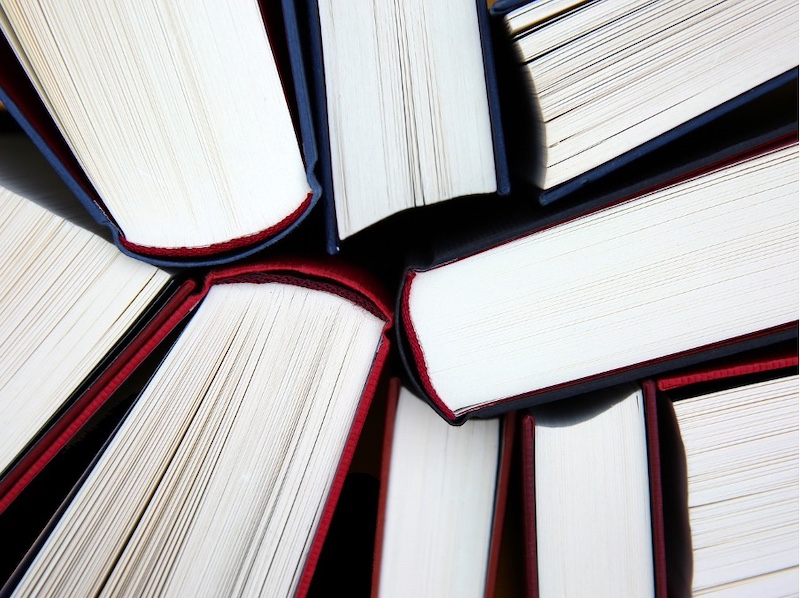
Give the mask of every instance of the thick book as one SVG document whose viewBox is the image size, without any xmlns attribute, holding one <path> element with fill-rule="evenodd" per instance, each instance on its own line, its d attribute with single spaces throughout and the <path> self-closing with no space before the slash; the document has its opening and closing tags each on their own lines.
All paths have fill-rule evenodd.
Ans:
<svg viewBox="0 0 800 598">
<path fill-rule="evenodd" d="M 374 223 L 400 211 L 461 196 L 492 193 L 507 194 L 510 189 L 491 36 L 485 2 L 468 0 L 445 4 L 423 2 L 369 5 L 310 0 L 304 3 L 308 25 L 308 59 L 320 154 L 320 173 L 327 211 L 329 252 L 338 251 L 339 242 Z"/>
<path fill-rule="evenodd" d="M 124 252 L 158 265 L 210 265 L 248 256 L 286 235 L 305 218 L 321 193 L 314 172 L 317 160 L 311 112 L 293 1 L 253 3 L 229 7 L 207 2 L 189 7 L 148 5 L 94 9 L 77 2 L 42 8 L 9 0 L 2 7 L 0 46 L 0 100 L 23 127 L 98 224 L 108 227 L 116 245 Z"/>
<path fill-rule="evenodd" d="M 143 356 L 142 347 L 149 345 L 171 307 L 189 292 L 189 287 L 165 271 L 121 254 L 102 234 L 102 230 L 85 213 L 26 136 L 19 134 L 0 136 L 0 253 L 3 257 L 0 273 L 0 420 L 4 421 L 0 452 L 0 515 L 55 457 L 79 433 L 119 385 L 133 373 Z"/>
<path fill-rule="evenodd" d="M 490 238 L 489 246 L 456 247 L 432 264 L 411 268 L 406 273 L 398 301 L 398 335 L 409 375 L 444 418 L 459 420 L 475 415 L 491 415 L 650 376 L 678 367 L 797 336 L 798 299 L 797 198 L 797 140 L 795 127 L 787 136 L 763 139 L 743 152 L 702 163 L 701 167 L 651 189 L 638 189 L 634 195 L 615 194 L 541 221 L 528 223 L 512 236 Z"/>
<path fill-rule="evenodd" d="M 523 175 L 542 190 L 540 201 L 543 205 L 565 197 L 582 187 L 791 80 L 797 80 L 798 8 L 791 0 L 768 4 L 754 0 L 736 3 L 705 1 L 689 4 L 679 1 L 613 3 L 565 0 L 556 2 L 497 2 L 493 7 L 514 47 L 528 94 L 532 124 L 526 131 L 536 159 L 529 160 Z"/>
<path fill-rule="evenodd" d="M 655 397 L 635 384 L 629 384 L 533 408 L 523 419 L 521 432 L 527 584 L 528 596 L 584 595 L 601 596 L 666 596 L 666 564 L 660 520 L 661 482 L 657 445 Z"/>
<path fill-rule="evenodd" d="M 388 403 L 382 460 L 381 482 L 373 573 L 372 596 L 443 596 L 493 596 L 495 586 L 515 425 L 514 416 L 469 422 L 459 427 L 450 426 L 434 413 L 426 403 L 393 379 L 393 390 Z"/>
<path fill-rule="evenodd" d="M 199 287 L 171 312 L 167 328 L 187 318 L 188 323 L 106 446 L 4 588 L 4 593 L 15 595 L 83 594 L 104 591 L 116 594 L 166 593 L 222 595 L 253 591 L 270 595 L 306 594 L 366 414 L 388 353 L 391 315 L 382 296 L 364 276 L 340 264 L 288 261 L 246 264 L 210 272 Z"/>
<path fill-rule="evenodd" d="M 798 427 L 797 343 L 766 353 L 761 352 L 735 361 L 710 364 L 687 371 L 672 373 L 648 383 L 652 393 L 657 393 L 664 507 L 663 520 L 672 595 L 717 593 L 743 595 L 778 596 L 793 595 L 798 593 Z"/>
</svg>

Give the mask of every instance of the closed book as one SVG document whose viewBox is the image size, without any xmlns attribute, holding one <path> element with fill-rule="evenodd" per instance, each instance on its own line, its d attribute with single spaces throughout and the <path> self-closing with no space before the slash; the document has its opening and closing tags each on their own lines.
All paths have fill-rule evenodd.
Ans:
<svg viewBox="0 0 800 598">
<path fill-rule="evenodd" d="M 320 155 L 320 178 L 324 190 L 329 252 L 338 252 L 340 241 L 400 211 L 467 195 L 508 193 L 510 189 L 492 39 L 485 2 L 467 0 L 445 5 L 424 2 L 368 5 L 310 0 L 297 6 L 306 13 L 308 41 L 306 45 Z"/>
<path fill-rule="evenodd" d="M 785 136 L 756 144 L 743 153 L 715 161 L 652 189 L 638 190 L 633 196 L 613 195 L 541 222 L 523 223 L 521 232 L 485 244 L 457 247 L 427 266 L 407 270 L 398 302 L 398 336 L 410 376 L 444 417 L 457 421 L 475 415 L 487 416 L 633 380 L 755 346 L 761 346 L 797 335 L 797 150 L 796 129 Z"/>
<path fill-rule="evenodd" d="M 110 7 L 93 11 L 77 2 L 43 9 L 10 1 L 4 3 L 0 98 L 95 220 L 107 228 L 121 251 L 161 266 L 212 265 L 248 256 L 283 237 L 306 217 L 321 193 L 314 174 L 317 156 L 293 2 L 252 4 L 224 8 L 213 3 L 180 7 L 149 5 L 136 8 Z"/>
<path fill-rule="evenodd" d="M 174 305 L 183 301 L 194 285 L 171 273 L 121 254 L 103 235 L 103 230 L 88 218 L 63 184 L 24 134 L 0 135 L 0 251 L 4 255 L 0 275 L 0 346 L 0 409 L 4 430 L 0 448 L 0 514 L 4 511 L 44 468 L 81 431 L 121 384 L 133 373 L 160 338 L 158 332 Z"/>
<path fill-rule="evenodd" d="M 567 197 L 584 186 L 788 82 L 797 80 L 797 6 L 790 1 L 765 5 L 757 1 L 733 3 L 695 2 L 690 5 L 677 1 L 615 3 L 568 1 L 558 2 L 497 2 L 493 7 L 515 49 L 525 80 L 533 123 L 526 131 L 528 144 L 534 147 L 536 159 L 527 162 L 523 175 L 541 189 L 540 202 L 546 204 Z"/>
<path fill-rule="evenodd" d="M 797 344 L 789 343 L 771 349 L 667 374 L 648 383 L 658 402 L 661 471 L 664 503 L 663 519 L 671 595 L 711 593 L 772 596 L 790 595 L 798 592 L 798 409 Z"/>
<path fill-rule="evenodd" d="M 378 596 L 403 596 L 411 594 L 422 596 L 452 595 L 494 596 L 516 419 L 511 416 L 467 423 L 459 427 L 450 426 L 435 414 L 428 405 L 405 388 L 395 378 L 388 404 L 382 461 L 381 482 L 375 550 L 372 594 Z"/>
<path fill-rule="evenodd" d="M 561 594 L 686 596 L 714 592 L 780 596 L 797 592 L 797 344 L 788 342 L 666 373 L 660 377 L 531 408 L 522 423 L 523 487 L 529 597 Z"/>
<path fill-rule="evenodd" d="M 521 433 L 527 585 L 528 596 L 576 595 L 613 596 L 666 596 L 666 564 L 661 523 L 661 489 L 655 397 L 634 383 L 532 408 L 523 418 Z"/>
</svg>

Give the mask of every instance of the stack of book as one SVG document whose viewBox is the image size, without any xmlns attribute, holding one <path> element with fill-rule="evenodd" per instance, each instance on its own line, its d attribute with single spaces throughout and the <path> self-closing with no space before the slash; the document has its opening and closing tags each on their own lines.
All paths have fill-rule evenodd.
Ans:
<svg viewBox="0 0 800 598">
<path fill-rule="evenodd" d="M 0 563 L 0 594 L 12 596 L 171 595 L 678 596 L 708 593 L 775 596 L 798 594 L 798 580 L 798 7 L 791 1 L 539 0 L 373 3 L 303 0 L 137 4 L 0 0 L 0 422 L 0 530 L 6 549 Z"/>
</svg>

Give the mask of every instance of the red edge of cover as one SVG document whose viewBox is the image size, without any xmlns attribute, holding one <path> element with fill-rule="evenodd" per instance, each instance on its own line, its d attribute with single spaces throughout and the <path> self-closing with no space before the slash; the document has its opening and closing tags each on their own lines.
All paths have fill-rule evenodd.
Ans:
<svg viewBox="0 0 800 598">
<path fill-rule="evenodd" d="M 286 258 L 262 262 L 254 262 L 213 270 L 206 276 L 201 295 L 205 295 L 213 285 L 235 282 L 243 282 L 248 277 L 289 275 L 299 280 L 304 278 L 312 282 L 333 284 L 343 296 L 353 299 L 379 317 L 387 321 L 387 330 L 392 320 L 392 313 L 389 307 L 389 295 L 377 282 L 364 272 L 337 258 L 321 258 L 312 260 L 297 258 Z"/>
<path fill-rule="evenodd" d="M 456 420 L 456 415 L 441 399 L 433 387 L 428 372 L 427 363 L 414 327 L 410 311 L 410 304 L 409 300 L 412 284 L 418 272 L 411 271 L 406 274 L 402 290 L 400 315 L 401 322 L 406 334 L 416 369 L 419 374 L 420 381 L 431 402 L 435 405 L 448 420 L 452 421 Z"/>
<path fill-rule="evenodd" d="M 494 513 L 484 595 L 488 598 L 493 598 L 496 584 L 502 541 L 503 526 L 505 518 L 508 488 L 516 427 L 516 412 L 509 412 L 502 420 L 502 432 L 500 454 L 498 460 L 498 470 Z"/>
<path fill-rule="evenodd" d="M 597 374 L 525 393 L 499 399 L 485 403 L 459 413 L 459 417 L 474 414 L 481 410 L 491 406 L 546 394 L 568 388 L 575 387 L 611 376 L 658 364 L 723 347 L 740 344 L 755 339 L 790 330 L 798 327 L 798 320 L 747 334 L 729 339 L 712 343 L 684 351 L 645 361 L 601 372 Z"/>
<path fill-rule="evenodd" d="M 657 420 L 656 395 L 656 384 L 649 379 L 642 384 L 643 389 L 645 425 L 646 430 L 650 492 L 652 537 L 655 581 L 655 595 L 659 598 L 667 598 L 667 576 L 666 551 L 663 511 L 663 497 L 661 479 L 660 447 Z"/>
<path fill-rule="evenodd" d="M 526 574 L 526 581 L 527 597 L 532 598 L 538 595 L 538 568 L 536 540 L 535 478 L 534 451 L 535 418 L 531 413 L 527 413 L 522 420 L 522 432 L 521 446 L 523 453 L 522 459 L 523 491 L 523 509 Z"/>
<path fill-rule="evenodd" d="M 309 192 L 299 207 L 285 218 L 271 227 L 253 234 L 206 246 L 169 248 L 155 247 L 136 244 L 129 241 L 125 238 L 118 226 L 120 243 L 130 251 L 144 256 L 161 257 L 200 257 L 220 255 L 243 248 L 256 245 L 287 229 L 307 211 L 310 205 L 313 194 Z"/>
<path fill-rule="evenodd" d="M 156 347 L 194 307 L 200 298 L 193 294 L 197 285 L 191 281 L 186 281 L 146 327 L 120 354 L 103 374 L 89 386 L 71 409 L 49 430 L 3 481 L 0 485 L 0 513 L 4 512 L 14 500 L 64 447 Z"/>
<path fill-rule="evenodd" d="M 701 367 L 683 371 L 677 374 L 659 378 L 656 383 L 659 391 L 666 391 L 690 385 L 759 373 L 796 366 L 798 365 L 798 356 L 796 351 L 792 353 L 787 353 L 783 355 L 752 359 L 746 359 L 737 360 L 723 366 L 711 368 Z"/>
<path fill-rule="evenodd" d="M 381 459 L 379 499 L 375 540 L 373 558 L 371 596 L 378 596 L 380 581 L 382 550 L 385 525 L 386 505 L 388 494 L 388 488 L 394 428 L 401 384 L 399 379 L 393 377 L 389 383 L 389 393 L 385 423 Z"/>
</svg>

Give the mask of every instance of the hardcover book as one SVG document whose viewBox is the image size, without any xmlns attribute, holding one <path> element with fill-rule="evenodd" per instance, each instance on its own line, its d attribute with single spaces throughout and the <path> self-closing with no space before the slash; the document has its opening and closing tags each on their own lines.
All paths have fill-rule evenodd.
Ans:
<svg viewBox="0 0 800 598">
<path fill-rule="evenodd" d="M 567 196 L 591 182 L 797 77 L 798 5 L 788 0 L 769 4 L 754 0 L 733 3 L 708 0 L 689 4 L 676 0 L 617 2 L 593 2 L 566 0 L 541 2 L 500 1 L 493 6 L 515 48 L 528 91 L 534 122 L 527 132 L 537 158 L 526 165 L 525 176 L 542 190 L 539 201 L 544 205 Z"/>
<path fill-rule="evenodd" d="M 187 286 L 174 280 L 170 273 L 121 254 L 102 234 L 103 230 L 88 217 L 24 134 L 0 135 L 0 253 L 3 257 L 0 275 L 0 414 L 4 430 L 0 443 L 0 514 L 85 424 L 110 394 L 110 390 L 132 373 L 140 361 L 137 355 L 163 321 L 163 314 L 187 292 Z"/>
<path fill-rule="evenodd" d="M 473 415 L 490 415 L 644 377 L 692 363 L 797 335 L 797 145 L 794 132 L 660 186 L 628 197 L 603 198 L 485 249 L 446 258 L 428 267 L 412 268 L 406 273 L 398 307 L 399 338 L 410 376 L 444 417 L 457 421 Z"/>
<path fill-rule="evenodd" d="M 315 176 L 316 150 L 293 2 L 224 5 L 207 2 L 178 8 L 150 3 L 135 7 L 110 5 L 90 10 L 77 1 L 42 7 L 10 0 L 2 3 L 0 100 L 26 131 L 95 220 L 108 228 L 121 251 L 159 265 L 209 265 L 247 256 L 283 237 L 305 217 L 320 195 Z"/>
<path fill-rule="evenodd" d="M 384 439 L 382 477 L 373 572 L 373 596 L 440 595 L 493 596 L 495 586 L 515 423 L 514 417 L 471 422 L 459 427 L 450 426 L 435 414 L 430 407 L 396 381 L 388 406 Z"/>
<path fill-rule="evenodd" d="M 581 595 L 606 596 L 666 596 L 664 549 L 660 523 L 661 483 L 657 446 L 655 397 L 633 383 L 533 408 L 522 420 L 523 486 L 529 596 Z"/>
<path fill-rule="evenodd" d="M 797 344 L 789 342 L 667 373 L 661 377 L 534 407 L 523 420 L 522 435 L 524 508 L 529 596 L 562 594 L 688 596 L 714 592 L 779 596 L 797 593 L 798 499 Z"/>
<path fill-rule="evenodd" d="M 658 396 L 664 502 L 664 520 L 673 594 L 733 593 L 768 596 L 792 595 L 798 593 L 798 407 L 797 344 L 733 361 L 709 364 L 664 376 L 648 384 Z"/>
<path fill-rule="evenodd" d="M 389 351 L 387 333 L 392 321 L 383 299 L 358 272 L 328 263 L 289 261 L 242 265 L 209 273 L 201 286 L 172 311 L 162 333 L 188 317 L 188 323 L 129 413 L 3 590 L 14 595 L 82 594 L 103 591 L 140 596 L 142 592 L 229 594 L 235 590 L 264 592 L 270 595 L 305 595 L 373 393 Z"/>
<path fill-rule="evenodd" d="M 320 151 L 320 173 L 326 199 L 329 252 L 337 251 L 341 240 L 399 211 L 461 196 L 492 193 L 507 194 L 510 189 L 487 7 L 479 0 L 465 0 L 444 4 L 417 2 L 366 4 L 308 0 L 305 6 L 309 25 L 308 57 Z"/>
</svg>

